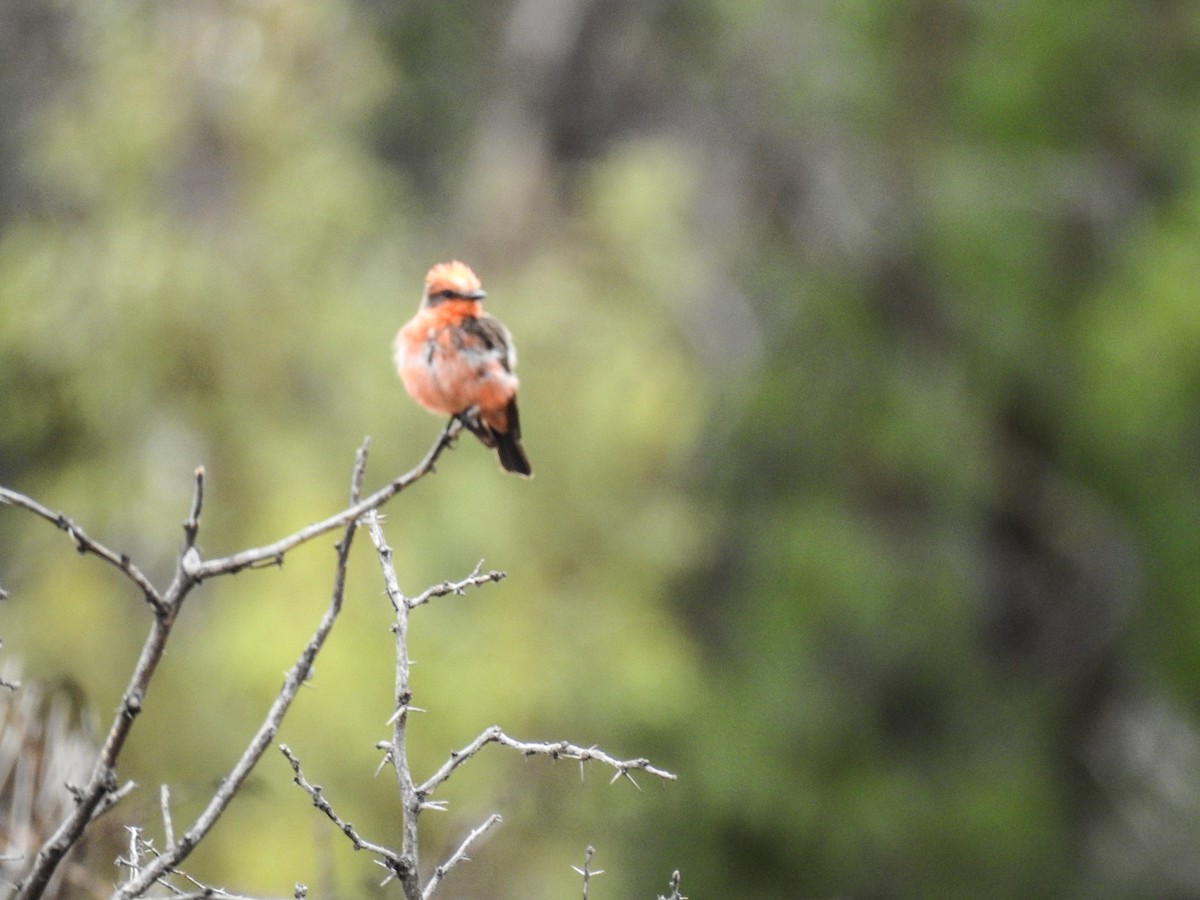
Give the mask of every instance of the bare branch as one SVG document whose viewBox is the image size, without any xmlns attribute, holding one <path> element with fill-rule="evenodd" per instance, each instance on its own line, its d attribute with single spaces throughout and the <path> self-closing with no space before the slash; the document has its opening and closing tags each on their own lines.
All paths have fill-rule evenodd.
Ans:
<svg viewBox="0 0 1200 900">
<path fill-rule="evenodd" d="M 390 601 L 394 611 L 398 612 L 410 607 L 410 603 L 403 593 L 399 585 L 393 562 L 393 551 L 387 543 L 383 533 L 380 518 L 377 512 L 373 511 L 365 516 L 368 533 L 376 550 L 381 566 L 384 579 L 385 591 Z"/>
<path fill-rule="evenodd" d="M 88 824 L 101 812 L 112 806 L 119 791 L 115 771 L 116 763 L 137 716 L 140 712 L 148 685 L 161 659 L 180 604 L 194 583 L 189 580 L 176 578 L 177 594 L 167 598 L 162 612 L 156 615 L 131 676 L 114 719 L 86 784 L 75 793 L 76 805 L 37 854 L 30 870 L 18 886 L 16 900 L 32 900 L 42 895 L 51 877 L 68 850 L 79 840 Z"/>
<path fill-rule="evenodd" d="M 95 555 L 119 570 L 137 586 L 148 603 L 161 615 L 165 607 L 164 601 L 158 590 L 131 560 L 127 554 L 115 552 L 88 536 L 84 530 L 63 514 L 54 512 L 25 495 L 7 488 L 0 487 L 0 503 L 25 509 L 53 524 L 72 538 L 78 552 Z"/>
<path fill-rule="evenodd" d="M 323 794 L 321 786 L 311 784 L 303 775 L 300 762 L 287 745 L 280 745 L 279 749 L 288 761 L 294 773 L 294 782 L 309 795 L 315 807 L 322 811 L 339 830 L 349 838 L 356 850 L 366 850 L 379 858 L 392 875 L 402 880 L 411 870 L 411 862 L 388 848 L 362 838 L 350 823 L 346 822 L 339 817 Z"/>
<path fill-rule="evenodd" d="M 588 900 L 589 891 L 591 878 L 603 874 L 605 870 L 591 870 L 590 865 L 595 853 L 595 848 L 589 845 L 585 849 L 585 860 L 582 868 L 573 866 L 574 871 L 581 875 L 583 880 L 582 895 L 583 900 Z"/>
<path fill-rule="evenodd" d="M 470 832 L 464 839 L 459 846 L 444 863 L 436 867 L 424 889 L 422 896 L 424 900 L 429 900 L 434 894 L 438 886 L 445 877 L 458 863 L 469 860 L 466 854 L 471 845 L 493 827 L 501 822 L 503 818 L 498 814 L 494 813 L 481 824 Z"/>
<path fill-rule="evenodd" d="M 410 609 L 423 605 L 433 598 L 451 595 L 464 595 L 466 587 L 475 587 L 490 583 L 499 582 L 508 576 L 505 572 L 496 570 L 481 573 L 482 559 L 469 576 L 460 581 L 454 582 L 446 581 L 427 589 L 407 602 Z"/>
<path fill-rule="evenodd" d="M 140 896 L 159 879 L 183 861 L 216 823 L 273 740 L 284 717 L 300 688 L 310 675 L 313 663 L 334 625 L 342 606 L 350 548 L 357 526 L 357 519 L 350 519 L 342 539 L 336 546 L 337 558 L 334 582 L 330 603 L 317 628 L 286 677 L 263 722 L 242 755 L 198 818 L 178 840 L 173 842 L 135 877 L 119 888 L 115 896 L 124 898 Z M 366 441 L 358 452 L 351 482 L 351 499 L 355 501 L 362 482 L 370 441 Z"/>
<path fill-rule="evenodd" d="M 185 872 L 175 870 L 169 874 L 180 880 L 186 882 L 189 887 L 181 888 L 172 883 L 165 874 L 156 882 L 167 891 L 172 900 L 256 900 L 248 896 L 232 892 L 222 888 L 205 884 Z M 119 857 L 116 861 L 118 865 L 128 867 L 136 876 L 140 869 L 140 862 L 144 857 L 157 858 L 161 855 L 151 840 L 144 838 L 140 829 L 130 826 L 130 845 L 128 857 Z"/>
<path fill-rule="evenodd" d="M 396 645 L 395 696 L 391 742 L 382 745 L 396 772 L 404 817 L 402 842 L 399 852 L 366 840 L 350 824 L 339 817 L 318 786 L 307 782 L 296 757 L 286 745 L 279 747 L 294 771 L 294 781 L 358 849 L 366 849 L 402 886 L 405 900 L 430 900 L 449 873 L 502 817 L 495 813 L 471 831 L 422 887 L 419 874 L 418 821 L 423 810 L 445 808 L 433 795 L 458 767 L 493 742 L 527 755 L 576 760 L 582 767 L 593 760 L 614 770 L 613 781 L 641 772 L 670 781 L 677 777 L 643 759 L 621 760 L 594 746 L 584 747 L 568 742 L 526 742 L 510 737 L 498 725 L 488 728 L 461 750 L 451 752 L 449 759 L 420 786 L 413 781 L 406 751 L 408 713 L 413 712 L 407 639 L 409 613 L 435 598 L 465 593 L 467 589 L 502 580 L 506 573 L 482 570 L 482 560 L 463 580 L 442 582 L 409 599 L 401 591 L 377 512 L 388 500 L 434 470 L 436 462 L 461 431 L 461 421 L 452 418 L 419 465 L 363 500 L 362 488 L 370 442 L 368 438 L 357 453 L 347 509 L 268 545 L 204 562 L 196 545 L 203 510 L 205 470 L 197 467 L 191 506 L 183 524 L 184 538 L 171 583 L 161 593 L 129 559 L 96 542 L 69 519 L 16 492 L 0 487 L 0 503 L 25 508 L 69 534 L 79 552 L 96 555 L 126 575 L 142 592 L 156 614 L 117 711 L 87 781 L 80 787 L 68 785 L 75 806 L 38 852 L 25 878 L 16 884 L 16 900 L 41 897 L 60 863 L 94 819 L 105 813 L 136 786 L 132 781 L 118 787 L 115 768 L 185 599 L 203 579 L 282 562 L 288 551 L 338 527 L 344 530 L 338 545 L 334 581 L 328 608 L 291 669 L 253 738 L 193 824 L 180 837 L 175 835 L 167 784 L 159 789 L 166 848 L 160 851 L 136 829 L 131 829 L 128 859 L 117 860 L 129 869 L 125 882 L 115 889 L 113 900 L 129 900 L 153 890 L 184 898 L 241 898 L 223 889 L 203 884 L 177 868 L 216 824 L 273 741 L 295 697 L 311 675 L 312 668 L 339 615 L 344 598 L 350 549 L 359 524 L 364 518 L 376 548 L 396 618 L 393 628 Z M 590 867 L 595 850 L 588 848 L 582 870 L 584 900 L 592 877 L 603 873 Z M 677 871 L 672 878 L 670 896 L 658 900 L 683 900 Z M 306 897 L 308 888 L 296 883 L 293 897 Z"/>
<path fill-rule="evenodd" d="M 168 847 L 174 844 L 175 839 L 174 834 L 174 830 L 170 808 L 170 794 L 168 786 L 165 783 L 160 786 L 160 805 L 164 829 L 164 842 Z"/>
<path fill-rule="evenodd" d="M 187 518 L 184 523 L 184 529 L 187 549 L 194 547 L 199 528 L 202 507 L 205 471 L 204 467 L 200 466 L 194 471 L 195 484 L 191 509 Z"/>
<path fill-rule="evenodd" d="M 113 808 L 123 799 L 134 791 L 138 786 L 136 782 L 132 781 L 128 781 L 116 789 L 106 794 L 98 805 L 92 817 L 93 822 L 108 812 Z"/>
<path fill-rule="evenodd" d="M 450 777 L 457 768 L 489 744 L 494 743 L 509 747 L 526 755 L 544 755 L 556 759 L 573 759 L 585 763 L 593 760 L 615 769 L 614 781 L 622 777 L 627 778 L 636 785 L 631 776 L 632 771 L 642 771 L 665 780 L 676 780 L 676 775 L 653 766 L 647 759 L 619 760 L 596 747 L 584 748 L 565 741 L 553 742 L 523 742 L 506 735 L 499 726 L 491 726 L 460 751 L 452 751 L 448 761 L 416 790 L 423 796 L 431 794 Z"/>
<path fill-rule="evenodd" d="M 408 713 L 411 707 L 412 693 L 409 680 L 410 666 L 407 637 L 410 606 L 400 590 L 392 559 L 393 553 L 387 544 L 376 512 L 372 511 L 367 517 L 368 532 L 376 549 L 384 577 L 386 590 L 395 612 L 396 619 L 393 629 L 396 657 L 395 680 L 395 711 L 391 719 L 393 732 L 389 753 L 397 778 L 404 819 L 401 853 L 410 866 L 400 879 L 406 900 L 420 900 L 422 893 L 419 877 L 418 821 L 421 810 L 421 798 L 415 788 L 408 762 L 406 747 Z"/>
<path fill-rule="evenodd" d="M 428 589 L 413 600 L 405 597 L 399 586 L 393 562 L 393 550 L 387 545 L 377 511 L 372 511 L 364 517 L 380 562 L 386 591 L 396 616 L 393 628 L 396 652 L 395 691 L 395 710 L 390 720 L 393 730 L 392 740 L 387 749 L 384 762 L 391 761 L 396 772 L 404 817 L 404 833 L 401 855 L 411 862 L 411 874 L 401 878 L 406 897 L 412 900 L 430 897 L 444 876 L 465 854 L 471 842 L 501 820 L 496 814 L 470 835 L 450 859 L 436 869 L 429 882 L 422 891 L 417 873 L 419 863 L 418 824 L 420 813 L 426 808 L 436 808 L 414 785 L 407 758 L 406 746 L 408 713 L 413 711 L 407 636 L 409 613 L 414 607 L 424 604 L 434 597 L 465 593 L 466 588 L 500 580 L 506 576 L 501 572 L 491 571 L 481 575 L 482 560 L 465 579 L 455 582 L 447 581 Z"/>
<path fill-rule="evenodd" d="M 142 843 L 140 840 L 140 830 L 136 827 L 126 827 L 129 834 L 129 849 L 127 857 L 123 859 L 118 857 L 117 861 L 118 865 L 123 864 L 130 868 L 135 875 L 139 872 L 142 853 Z"/>
<path fill-rule="evenodd" d="M 443 430 L 436 442 L 417 466 L 361 501 L 354 502 L 347 508 L 319 522 L 310 525 L 269 545 L 239 552 L 226 557 L 205 561 L 193 560 L 187 573 L 198 580 L 225 574 L 232 574 L 248 568 L 281 564 L 285 554 L 296 547 L 321 535 L 357 520 L 367 512 L 377 509 L 398 493 L 435 470 L 436 463 L 442 452 L 452 445 L 463 425 L 453 418 Z"/>
<path fill-rule="evenodd" d="M 680 892 L 680 888 L 681 876 L 679 870 L 675 870 L 670 878 L 669 883 L 670 892 L 667 896 L 659 895 L 657 900 L 688 900 L 688 898 Z"/>
</svg>

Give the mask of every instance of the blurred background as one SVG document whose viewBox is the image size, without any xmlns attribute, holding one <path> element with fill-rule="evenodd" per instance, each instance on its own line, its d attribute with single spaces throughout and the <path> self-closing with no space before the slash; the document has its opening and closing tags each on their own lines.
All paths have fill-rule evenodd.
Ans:
<svg viewBox="0 0 1200 900">
<path fill-rule="evenodd" d="M 447 784 L 448 813 L 427 815 L 422 858 L 432 865 L 493 810 L 506 820 L 445 885 L 455 898 L 577 897 L 585 846 L 597 847 L 591 898 L 655 897 L 676 867 L 691 897 L 1190 897 L 1200 892 L 1200 97 L 1200 7 L 1185 0 L 979 3 L 974 0 L 473 0 L 459 4 L 354 0 L 0 0 L 0 482 L 63 512 L 164 584 L 173 566 L 197 464 L 209 472 L 200 548 L 210 557 L 269 542 L 344 506 L 355 449 L 370 434 L 369 490 L 416 464 L 443 425 L 405 398 L 391 367 L 390 339 L 415 309 L 425 269 L 450 257 L 471 263 L 518 342 L 530 483 L 499 474 L 493 456 L 466 438 L 428 479 L 388 505 L 386 527 L 405 591 L 467 574 L 481 558 L 508 580 L 417 611 L 411 631 L 418 719 L 409 742 L 419 777 L 494 722 L 519 739 L 567 739 L 674 770 L 678 783 L 608 784 L 610 773 L 489 750 Z M 142 786 L 112 817 L 161 836 L 157 785 L 170 784 L 177 830 L 190 821 L 246 743 L 329 599 L 333 535 L 292 553 L 283 567 L 209 582 L 190 599 L 119 771 Z M 106 726 L 150 621 L 146 605 L 122 578 L 25 513 L 0 509 L 3 656 L 69 704 L 82 727 Z M 281 734 L 344 817 L 375 842 L 399 844 L 400 818 L 391 773 L 373 777 L 391 709 L 393 647 L 378 565 L 364 534 L 355 552 L 345 613 Z M 186 869 L 199 879 L 243 892 L 352 898 L 400 894 L 315 811 L 275 752 Z M 107 854 L 92 869 L 105 884 L 118 877 Z"/>
</svg>

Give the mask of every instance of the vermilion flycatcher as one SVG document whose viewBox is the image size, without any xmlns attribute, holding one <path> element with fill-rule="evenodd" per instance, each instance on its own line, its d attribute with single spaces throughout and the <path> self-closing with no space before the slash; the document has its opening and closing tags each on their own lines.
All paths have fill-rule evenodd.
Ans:
<svg viewBox="0 0 1200 900">
<path fill-rule="evenodd" d="M 509 332 L 501 323 L 482 311 L 481 302 L 486 295 L 476 274 L 460 261 L 437 264 L 426 275 L 423 297 L 416 315 L 399 331 L 394 343 L 394 356 L 398 372 L 408 394 L 429 411 L 458 418 L 485 446 L 495 449 L 502 469 L 527 477 L 533 472 L 520 442 L 520 426 L 516 396 L 519 383 L 514 371 L 517 356 Z"/>
</svg>

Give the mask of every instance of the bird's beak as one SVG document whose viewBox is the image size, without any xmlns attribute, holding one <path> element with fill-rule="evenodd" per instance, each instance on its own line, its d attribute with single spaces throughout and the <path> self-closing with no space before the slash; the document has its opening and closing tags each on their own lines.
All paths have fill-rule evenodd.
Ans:
<svg viewBox="0 0 1200 900">
<path fill-rule="evenodd" d="M 466 295 L 467 298 L 473 300 L 481 300 L 485 299 L 487 295 L 485 291 L 481 290 L 477 290 Z"/>
</svg>

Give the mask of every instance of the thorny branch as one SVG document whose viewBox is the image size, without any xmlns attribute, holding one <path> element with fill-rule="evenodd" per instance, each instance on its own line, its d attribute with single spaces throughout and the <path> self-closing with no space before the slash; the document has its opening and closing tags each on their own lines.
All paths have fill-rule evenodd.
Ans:
<svg viewBox="0 0 1200 900">
<path fill-rule="evenodd" d="M 603 874 L 605 870 L 591 870 L 591 862 L 595 853 L 595 848 L 589 845 L 585 849 L 585 858 L 583 867 L 572 866 L 573 870 L 582 876 L 582 900 L 588 900 L 591 878 Z"/>
<path fill-rule="evenodd" d="M 482 823 L 468 834 L 453 853 L 447 858 L 445 862 L 435 868 L 422 894 L 423 900 L 427 900 L 432 897 L 437 887 L 448 872 L 460 862 L 469 860 L 466 854 L 472 844 L 494 826 L 502 822 L 500 814 L 493 813 Z"/>
<path fill-rule="evenodd" d="M 689 899 L 680 892 L 681 875 L 679 871 L 675 869 L 669 881 L 670 894 L 666 895 L 659 895 L 657 900 L 687 900 Z"/>
<path fill-rule="evenodd" d="M 18 885 L 16 900 L 32 900 L 41 896 L 61 861 L 94 818 L 112 805 L 117 791 L 116 763 L 142 706 L 149 683 L 162 657 L 166 643 L 183 602 L 195 582 L 183 573 L 183 555 L 181 552 L 173 580 L 165 593 L 160 595 L 153 589 L 155 617 L 107 735 L 86 784 L 75 793 L 76 806 L 39 850 L 27 875 Z M 138 584 L 150 582 L 123 556 L 115 564 Z M 104 553 L 111 553 L 88 539 L 79 537 L 81 531 L 76 530 L 76 544 L 108 560 Z M 201 474 L 197 472 L 197 486 L 192 504 L 193 518 L 198 519 L 201 502 Z"/>
<path fill-rule="evenodd" d="M 160 592 L 126 554 L 116 552 L 95 540 L 70 519 L 11 489 L 0 487 L 0 503 L 28 510 L 69 534 L 79 552 L 93 554 L 122 572 L 140 591 L 156 614 L 87 782 L 73 790 L 75 807 L 38 851 L 25 877 L 17 885 L 15 900 L 32 900 L 42 895 L 59 865 L 90 823 L 132 788 L 132 783 L 119 787 L 116 775 L 117 761 L 139 713 L 184 600 L 204 578 L 233 573 L 268 561 L 279 563 L 287 551 L 335 528 L 344 527 L 348 531 L 340 544 L 335 606 L 339 604 L 350 537 L 362 513 L 377 508 L 427 474 L 434 472 L 437 459 L 453 442 L 462 425 L 452 419 L 419 464 L 367 498 L 359 499 L 369 438 L 359 452 L 350 506 L 341 512 L 265 547 L 204 563 L 196 546 L 203 503 L 204 469 L 196 469 L 192 503 L 183 525 L 184 539 L 169 586 Z M 182 860 L 215 823 L 270 742 L 295 693 L 305 677 L 331 623 L 330 612 L 290 674 L 257 735 L 198 820 L 135 879 L 120 888 L 118 896 L 131 898 L 145 892 L 154 882 Z"/>
<path fill-rule="evenodd" d="M 425 604 L 434 598 L 452 595 L 464 595 L 467 587 L 480 586 L 492 582 L 499 582 L 507 576 L 504 571 L 492 570 L 482 573 L 482 559 L 467 577 L 457 582 L 446 581 L 427 589 L 415 597 L 406 599 L 408 608 L 412 609 Z M 396 600 L 389 586 L 389 595 L 395 605 Z M 371 535 L 374 539 L 374 530 Z"/>
<path fill-rule="evenodd" d="M 187 883 L 187 888 L 180 888 L 161 878 L 160 883 L 169 893 L 171 900 L 238 900 L 253 900 L 253 898 L 231 892 L 223 888 L 204 884 L 187 873 L 175 870 L 174 874 L 177 880 Z M 144 857 L 155 858 L 160 855 L 152 840 L 143 837 L 141 829 L 136 827 L 129 827 L 130 841 L 127 855 L 116 858 L 116 864 L 129 869 L 135 875 L 139 872 Z"/>
<path fill-rule="evenodd" d="M 420 806 L 409 767 L 406 748 L 407 722 L 412 696 L 409 678 L 410 668 L 407 633 L 410 608 L 409 603 L 400 590 L 392 559 L 392 549 L 387 545 L 377 514 L 373 513 L 367 516 L 367 527 L 381 564 L 386 590 L 396 616 L 393 626 L 396 662 L 395 673 L 395 710 L 392 717 L 393 734 L 389 752 L 397 778 L 404 820 L 401 855 L 407 864 L 407 870 L 399 876 L 406 900 L 420 900 L 423 894 L 419 876 L 418 825 Z"/>
<path fill-rule="evenodd" d="M 465 847 L 436 869 L 429 883 L 422 889 L 419 880 L 418 819 L 426 804 L 414 784 L 408 764 L 406 745 L 408 713 L 413 709 L 408 648 L 408 624 L 410 611 L 436 597 L 465 593 L 466 588 L 500 581 L 506 574 L 495 570 L 481 574 L 482 560 L 466 578 L 456 582 L 447 581 L 429 588 L 415 598 L 407 598 L 400 589 L 393 562 L 393 551 L 387 543 L 377 513 L 373 511 L 365 517 L 368 530 L 381 564 L 386 592 L 396 616 L 393 626 L 396 659 L 395 680 L 395 709 L 391 721 L 393 735 L 386 751 L 396 773 L 404 817 L 404 826 L 401 855 L 412 864 L 408 876 L 401 878 L 406 896 L 412 899 L 430 896 L 450 868 L 465 857 Z M 479 834 L 501 821 L 498 815 L 490 819 L 479 829 Z M 472 841 L 479 835 L 474 833 L 467 841 Z"/>
<path fill-rule="evenodd" d="M 450 857 L 435 869 L 427 884 L 422 888 L 419 877 L 418 822 L 420 814 L 428 805 L 415 787 L 408 763 L 406 746 L 408 713 L 413 709 L 407 634 L 409 614 L 412 609 L 436 597 L 465 593 L 466 588 L 500 581 L 506 574 L 495 570 L 481 574 L 482 560 L 466 578 L 456 582 L 447 581 L 429 588 L 415 598 L 407 598 L 400 589 L 393 562 L 393 553 L 385 538 L 377 513 L 372 512 L 366 516 L 367 527 L 381 564 L 386 592 L 397 618 L 393 626 L 396 658 L 395 683 L 395 710 L 391 720 L 394 735 L 387 747 L 387 756 L 396 772 L 404 818 L 401 857 L 410 864 L 410 870 L 400 877 L 406 898 L 417 900 L 431 897 L 447 873 L 458 863 L 467 859 L 466 852 L 471 844 L 502 819 L 495 813 L 470 834 Z"/>
<path fill-rule="evenodd" d="M 342 539 L 336 546 L 337 556 L 334 583 L 330 603 L 317 628 L 288 673 L 280 690 L 258 730 L 237 763 L 224 779 L 204 810 L 189 829 L 117 891 L 114 897 L 125 898 L 137 897 L 182 862 L 215 824 L 272 742 L 292 701 L 310 674 L 314 660 L 332 629 L 342 606 L 350 548 L 358 523 L 352 519 L 346 526 Z M 369 448 L 369 439 L 358 451 L 351 484 L 351 502 L 355 501 L 360 494 Z"/>
<path fill-rule="evenodd" d="M 494 743 L 516 750 L 527 756 L 544 755 L 556 759 L 566 759 L 579 760 L 582 769 L 583 764 L 593 760 L 614 769 L 613 782 L 623 777 L 638 786 L 630 774 L 634 771 L 642 771 L 665 780 L 677 780 L 676 774 L 655 767 L 646 759 L 619 760 L 596 747 L 581 747 L 565 741 L 551 742 L 526 742 L 517 740 L 504 733 L 500 726 L 494 725 L 485 730 L 473 741 L 458 751 L 452 751 L 446 763 L 416 790 L 422 795 L 429 795 L 452 775 L 455 770 L 489 744 Z"/>
<path fill-rule="evenodd" d="M 385 847 L 362 838 L 351 824 L 340 818 L 322 792 L 321 786 L 311 784 L 303 774 L 299 760 L 287 745 L 280 745 L 279 749 L 291 766 L 294 774 L 293 781 L 310 796 L 314 806 L 325 814 L 343 834 L 349 838 L 356 850 L 366 850 L 380 858 L 393 876 L 403 879 L 409 867 L 408 862 L 398 854 Z"/>
<path fill-rule="evenodd" d="M 366 518 L 367 527 L 380 561 L 386 591 L 397 618 L 393 626 L 396 650 L 396 692 L 392 742 L 384 746 L 396 772 L 405 816 L 401 858 L 411 863 L 412 870 L 402 882 L 407 900 L 428 899 L 449 870 L 464 858 L 469 845 L 501 819 L 495 814 L 473 831 L 444 864 L 438 867 L 422 891 L 419 884 L 418 821 L 422 810 L 443 807 L 431 798 L 434 792 L 461 765 L 490 743 L 502 744 L 527 755 L 541 755 L 578 760 L 581 766 L 591 759 L 616 769 L 614 781 L 623 776 L 636 785 L 630 772 L 641 771 L 672 781 L 677 776 L 653 766 L 646 759 L 618 760 L 596 747 L 584 748 L 565 741 L 549 743 L 519 741 L 505 734 L 499 726 L 490 727 L 462 750 L 452 752 L 448 761 L 420 786 L 414 783 L 408 763 L 406 745 L 408 712 L 413 709 L 407 641 L 409 613 L 434 597 L 464 593 L 465 588 L 503 579 L 504 572 L 481 573 L 482 562 L 465 578 L 456 582 L 447 581 L 428 589 L 414 598 L 407 598 L 400 589 L 393 562 L 393 552 L 387 543 L 377 514 L 371 513 Z"/>
<path fill-rule="evenodd" d="M 265 565 L 279 565 L 288 551 L 334 529 L 342 528 L 330 606 L 290 671 L 255 736 L 195 822 L 176 840 L 166 785 L 159 794 L 167 846 L 160 852 L 133 830 L 129 860 L 120 861 L 130 869 L 130 878 L 113 893 L 114 900 L 141 897 L 158 883 L 177 897 L 237 897 L 223 889 L 205 886 L 177 868 L 216 823 L 271 743 L 331 630 L 342 605 L 351 543 L 360 520 L 365 516 L 384 572 L 386 589 L 396 615 L 396 689 L 392 739 L 385 758 L 397 771 L 404 816 L 403 844 L 399 853 L 365 840 L 335 812 L 320 790 L 305 779 L 298 760 L 286 746 L 280 748 L 293 768 L 295 782 L 357 848 L 369 850 L 402 885 L 406 900 L 429 900 L 449 871 L 467 858 L 468 849 L 502 819 L 495 813 L 473 829 L 421 887 L 418 864 L 418 818 L 423 809 L 444 807 L 430 796 L 466 761 L 492 742 L 526 754 L 578 760 L 599 762 L 614 769 L 614 781 L 638 771 L 671 781 L 677 777 L 644 759 L 620 760 L 595 747 L 583 747 L 567 742 L 523 742 L 510 737 L 497 726 L 488 728 L 418 786 L 410 774 L 405 747 L 407 714 L 412 709 L 406 632 L 410 611 L 437 597 L 465 593 L 466 588 L 502 580 L 504 572 L 482 572 L 482 561 L 465 579 L 440 583 L 409 599 L 402 594 L 376 512 L 385 502 L 435 469 L 436 460 L 453 442 L 463 426 L 453 418 L 418 465 L 364 499 L 360 498 L 370 440 L 366 440 L 356 456 L 348 508 L 268 545 L 204 562 L 197 548 L 204 491 L 204 469 L 197 468 L 192 503 L 183 525 L 184 539 L 169 586 L 160 592 L 131 560 L 95 541 L 69 519 L 14 491 L 0 487 L 0 503 L 26 509 L 68 533 L 81 553 L 91 553 L 118 569 L 137 586 L 156 615 L 87 783 L 71 789 L 76 806 L 37 854 L 29 871 L 17 887 L 16 900 L 40 898 L 61 861 L 91 822 L 136 787 L 132 782 L 117 786 L 116 763 L 135 721 L 185 598 L 205 579 Z M 679 875 L 674 873 L 668 900 L 687 900 L 678 891 Z M 590 869 L 591 847 L 583 870 L 585 899 L 589 877 L 600 873 Z M 173 875 L 190 885 L 182 891 L 167 879 Z M 294 897 L 306 897 L 308 889 L 297 883 Z"/>
</svg>

